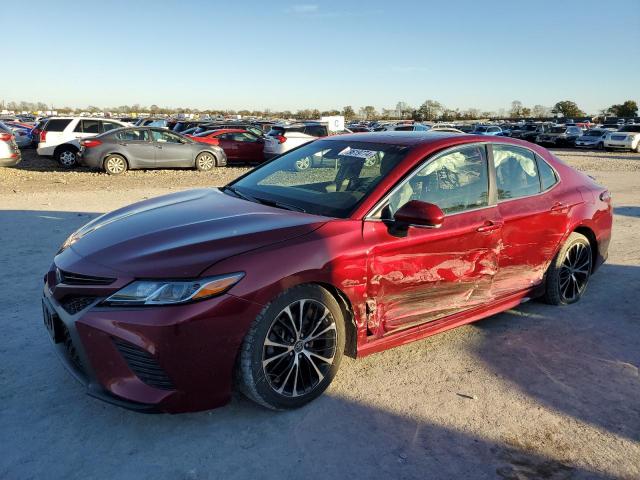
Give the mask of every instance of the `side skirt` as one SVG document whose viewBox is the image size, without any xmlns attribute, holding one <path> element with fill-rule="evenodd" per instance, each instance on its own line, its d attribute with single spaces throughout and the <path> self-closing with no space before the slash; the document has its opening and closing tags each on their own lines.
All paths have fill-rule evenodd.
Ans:
<svg viewBox="0 0 640 480">
<path fill-rule="evenodd" d="M 489 305 L 476 308 L 462 312 L 431 322 L 420 325 L 389 336 L 373 340 L 358 346 L 357 357 L 358 358 L 416 341 L 463 325 L 477 321 L 515 307 L 527 301 L 532 298 L 540 295 L 540 290 L 536 288 L 518 292 Z"/>
</svg>

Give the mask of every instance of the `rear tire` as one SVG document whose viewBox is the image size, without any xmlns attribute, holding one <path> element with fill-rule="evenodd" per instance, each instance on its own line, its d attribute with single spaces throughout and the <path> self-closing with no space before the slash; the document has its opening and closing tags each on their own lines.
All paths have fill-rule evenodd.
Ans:
<svg viewBox="0 0 640 480">
<path fill-rule="evenodd" d="M 74 168 L 78 166 L 78 153 L 76 149 L 72 147 L 61 147 L 55 154 L 55 158 L 62 167 L 68 169 Z"/>
<path fill-rule="evenodd" d="M 334 297 L 325 289 L 316 285 L 301 285 L 285 291 L 266 306 L 253 322 L 243 342 L 239 356 L 236 376 L 239 388 L 247 397 L 259 404 L 274 410 L 282 410 L 298 408 L 318 397 L 330 384 L 338 370 L 345 346 L 345 330 L 342 310 Z"/>
<path fill-rule="evenodd" d="M 209 171 L 213 169 L 217 164 L 217 160 L 215 156 L 211 153 L 207 152 L 203 152 L 198 154 L 195 161 L 195 166 L 198 171 Z"/>
<path fill-rule="evenodd" d="M 128 167 L 127 161 L 123 156 L 116 154 L 111 154 L 105 158 L 103 166 L 106 173 L 110 175 L 119 175 L 127 171 Z"/>
<path fill-rule="evenodd" d="M 545 302 L 552 305 L 567 305 L 577 302 L 585 292 L 591 275 L 593 254 L 590 242 L 585 236 L 576 232 L 572 232 L 549 266 L 546 275 L 546 287 L 544 297 Z"/>
</svg>

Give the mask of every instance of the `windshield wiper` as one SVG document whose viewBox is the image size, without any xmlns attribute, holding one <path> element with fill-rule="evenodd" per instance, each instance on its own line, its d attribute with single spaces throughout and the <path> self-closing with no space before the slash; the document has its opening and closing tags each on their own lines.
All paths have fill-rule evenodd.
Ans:
<svg viewBox="0 0 640 480">
<path fill-rule="evenodd" d="M 254 203 L 259 203 L 258 199 L 252 197 L 246 194 L 239 191 L 239 190 L 232 186 L 225 186 L 222 190 L 227 190 L 234 194 L 236 196 L 245 200 L 250 201 Z"/>
<path fill-rule="evenodd" d="M 222 188 L 229 191 L 238 197 L 251 202 L 263 204 L 268 206 L 272 206 L 278 208 L 305 213 L 307 212 L 299 207 L 292 205 L 276 201 L 259 198 L 250 196 L 240 191 L 232 186 L 226 186 Z"/>
<path fill-rule="evenodd" d="M 256 197 L 255 200 L 265 205 L 288 210 L 292 211 L 296 211 L 306 213 L 306 211 L 300 207 L 299 207 L 285 203 L 272 200 L 261 199 Z"/>
</svg>

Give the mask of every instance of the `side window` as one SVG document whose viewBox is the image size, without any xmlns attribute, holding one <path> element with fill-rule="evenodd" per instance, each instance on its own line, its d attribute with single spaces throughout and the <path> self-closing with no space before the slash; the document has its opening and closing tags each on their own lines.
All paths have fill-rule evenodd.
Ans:
<svg viewBox="0 0 640 480">
<path fill-rule="evenodd" d="M 74 132 L 79 132 L 93 134 L 98 134 L 102 133 L 101 124 L 103 122 L 96 120 L 81 120 L 78 124 L 74 130 Z"/>
<path fill-rule="evenodd" d="M 237 133 L 233 134 L 233 138 L 235 141 L 242 142 L 254 142 L 258 139 L 256 137 L 246 132 L 241 132 L 243 133 Z"/>
<path fill-rule="evenodd" d="M 391 197 L 389 203 L 389 209 L 392 216 L 402 205 L 411 200 L 420 200 L 438 205 L 446 215 L 486 206 L 488 206 L 488 165 L 485 146 L 467 146 L 448 153 L 429 162 L 401 185 Z"/>
<path fill-rule="evenodd" d="M 557 176 L 554 170 L 540 157 L 536 156 L 540 177 L 541 182 L 543 191 L 546 191 L 558 182 Z"/>
<path fill-rule="evenodd" d="M 496 171 L 498 194 L 498 199 L 501 200 L 517 198 L 535 194 L 540 192 L 540 185 L 534 153 L 527 149 L 509 145 L 505 145 L 493 144 L 493 154 Z"/>
<path fill-rule="evenodd" d="M 152 137 L 155 142 L 166 143 L 183 143 L 180 137 L 176 135 L 172 134 L 168 132 L 153 130 L 151 130 Z"/>
<path fill-rule="evenodd" d="M 139 130 L 127 130 L 120 132 L 116 134 L 116 138 L 121 141 L 134 141 L 149 142 L 149 135 L 147 130 Z"/>
<path fill-rule="evenodd" d="M 50 119 L 46 124 L 44 128 L 45 131 L 60 132 L 64 131 L 67 126 L 71 123 L 71 119 Z"/>
<path fill-rule="evenodd" d="M 121 128 L 121 126 L 112 122 L 104 121 L 102 122 L 103 126 L 103 131 L 106 132 L 114 129 Z"/>
</svg>

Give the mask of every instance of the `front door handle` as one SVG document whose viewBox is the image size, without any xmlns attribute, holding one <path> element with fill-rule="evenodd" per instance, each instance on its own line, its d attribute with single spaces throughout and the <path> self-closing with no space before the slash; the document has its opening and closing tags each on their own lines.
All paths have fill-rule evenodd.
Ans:
<svg viewBox="0 0 640 480">
<path fill-rule="evenodd" d="M 502 227 L 502 223 L 498 222 L 486 221 L 484 224 L 476 229 L 478 233 L 479 232 L 484 233 L 496 231 Z"/>
</svg>

